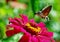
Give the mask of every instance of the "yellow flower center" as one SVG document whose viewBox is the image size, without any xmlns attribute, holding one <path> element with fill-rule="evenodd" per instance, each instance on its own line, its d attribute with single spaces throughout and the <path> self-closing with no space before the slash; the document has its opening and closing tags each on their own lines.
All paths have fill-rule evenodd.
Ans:
<svg viewBox="0 0 60 42">
<path fill-rule="evenodd" d="M 25 25 L 27 27 L 24 29 L 28 29 L 26 30 L 33 34 L 38 34 L 41 30 L 41 28 L 39 27 L 34 27 L 30 25 L 32 24 L 28 23 Z"/>
</svg>

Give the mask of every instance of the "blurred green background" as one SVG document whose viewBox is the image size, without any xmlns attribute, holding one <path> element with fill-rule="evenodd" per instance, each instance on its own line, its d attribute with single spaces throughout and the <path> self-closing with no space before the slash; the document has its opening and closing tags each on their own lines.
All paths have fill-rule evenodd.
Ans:
<svg viewBox="0 0 60 42">
<path fill-rule="evenodd" d="M 31 19 L 34 18 L 35 21 L 38 23 L 42 21 L 46 24 L 46 26 L 48 28 L 48 30 L 54 32 L 54 36 L 53 36 L 55 40 L 60 40 L 60 0 L 0 0 L 0 39 L 6 38 L 5 29 L 7 28 L 5 27 L 8 24 L 8 17 L 11 17 L 14 18 L 14 17 L 19 17 L 19 14 L 26 14 L 29 17 L 29 19 Z M 47 21 L 45 19 L 43 19 L 38 16 L 36 16 L 34 13 L 42 10 L 42 9 L 47 6 L 52 5 L 52 8 L 48 16 L 50 18 L 50 21 Z M 16 3 L 13 3 L 13 2 L 16 2 Z M 16 3 L 19 3 L 16 5 Z M 14 4 L 15 6 L 13 6 Z M 19 5 L 21 5 L 19 6 Z M 16 7 L 16 6 L 18 6 Z M 21 7 L 20 6 L 21 6 Z M 58 42 L 58 41 L 57 42 Z"/>
</svg>

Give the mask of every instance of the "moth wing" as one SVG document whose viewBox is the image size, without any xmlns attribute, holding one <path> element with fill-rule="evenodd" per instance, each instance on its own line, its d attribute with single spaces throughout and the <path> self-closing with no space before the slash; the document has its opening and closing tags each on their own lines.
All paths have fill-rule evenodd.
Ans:
<svg viewBox="0 0 60 42">
<path fill-rule="evenodd" d="M 48 6 L 48 7 L 42 10 L 42 12 L 44 16 L 48 16 L 49 13 L 52 7 L 53 6 Z"/>
</svg>

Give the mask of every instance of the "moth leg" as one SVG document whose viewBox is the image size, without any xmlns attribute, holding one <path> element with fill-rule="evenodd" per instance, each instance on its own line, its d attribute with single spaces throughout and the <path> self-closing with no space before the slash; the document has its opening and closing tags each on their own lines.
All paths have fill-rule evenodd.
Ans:
<svg viewBox="0 0 60 42">
<path fill-rule="evenodd" d="M 46 15 L 45 20 L 49 21 L 49 17 L 47 16 Z"/>
</svg>

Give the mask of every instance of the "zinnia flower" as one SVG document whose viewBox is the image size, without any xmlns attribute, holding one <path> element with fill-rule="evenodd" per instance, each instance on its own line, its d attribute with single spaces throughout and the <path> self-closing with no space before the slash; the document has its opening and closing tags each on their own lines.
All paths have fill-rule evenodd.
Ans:
<svg viewBox="0 0 60 42">
<path fill-rule="evenodd" d="M 9 2 L 9 5 L 13 8 L 21 9 L 25 10 L 27 7 L 27 5 L 23 3 L 20 3 L 16 0 L 6 0 L 7 5 Z"/>
<path fill-rule="evenodd" d="M 6 4 L 7 3 L 10 1 L 18 1 L 16 0 L 6 0 Z"/>
<path fill-rule="evenodd" d="M 13 8 L 22 9 L 26 9 L 27 5 L 23 3 L 15 2 L 11 1 L 13 2 L 10 2 L 10 6 Z"/>
<path fill-rule="evenodd" d="M 22 15 L 21 13 L 20 17 L 22 18 L 16 18 L 18 17 L 13 18 L 9 18 L 9 25 L 7 25 L 7 32 L 6 33 L 8 37 L 18 33 L 21 32 L 25 33 L 24 34 L 24 36 L 18 41 L 21 42 L 54 42 L 53 37 L 52 39 L 53 33 L 52 32 L 48 32 L 47 28 L 46 28 L 44 23 L 43 22 L 37 23 L 33 20 L 35 19 L 28 20 L 28 17 L 26 15 Z"/>
</svg>

